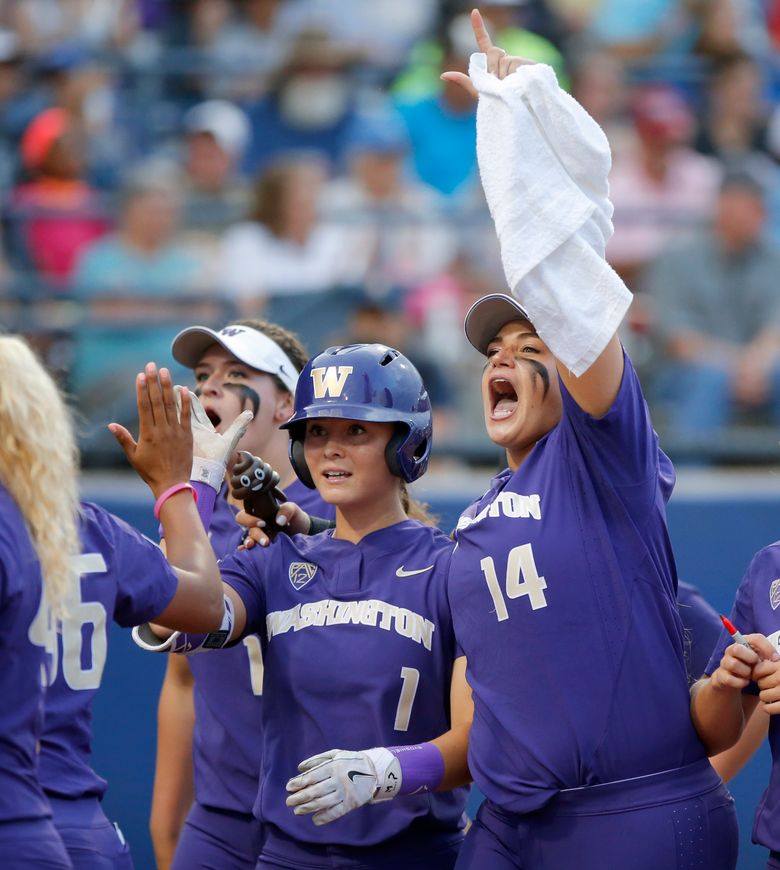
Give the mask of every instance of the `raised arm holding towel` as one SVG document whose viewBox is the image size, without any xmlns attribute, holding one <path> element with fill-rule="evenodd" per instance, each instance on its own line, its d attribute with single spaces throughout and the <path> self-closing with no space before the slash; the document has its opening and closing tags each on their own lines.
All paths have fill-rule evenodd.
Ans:
<svg viewBox="0 0 780 870">
<path fill-rule="evenodd" d="M 622 351 L 615 333 L 632 299 L 623 282 L 604 260 L 604 249 L 612 230 L 607 178 L 611 163 L 610 147 L 601 128 L 570 95 L 559 88 L 552 67 L 509 56 L 493 44 L 476 9 L 471 15 L 479 52 L 471 56 L 470 75 L 452 71 L 442 75 L 480 98 L 477 115 L 477 151 L 482 182 L 500 242 L 503 265 L 511 293 L 518 300 L 558 362 L 558 372 L 580 407 L 596 416 L 605 413 L 616 396 L 623 369 Z"/>
<path fill-rule="evenodd" d="M 600 127 L 557 85 L 551 68 L 507 56 L 492 44 L 477 11 L 471 18 L 480 52 L 471 58 L 470 76 L 444 74 L 479 98 L 477 144 L 482 179 L 498 233 L 511 296 L 498 293 L 478 299 L 466 317 L 466 336 L 485 359 L 481 385 L 486 429 L 492 441 L 506 450 L 507 467 L 458 521 L 448 587 L 457 642 L 465 653 L 475 712 L 469 734 L 468 769 L 486 798 L 460 850 L 456 870 L 511 870 L 706 867 L 710 870 L 733 870 L 738 844 L 733 800 L 710 763 L 691 722 L 682 629 L 676 605 L 676 572 L 664 510 L 674 483 L 674 470 L 659 446 L 636 374 L 615 333 L 631 295 L 602 257 L 612 226 L 608 194 L 609 148 Z"/>
</svg>

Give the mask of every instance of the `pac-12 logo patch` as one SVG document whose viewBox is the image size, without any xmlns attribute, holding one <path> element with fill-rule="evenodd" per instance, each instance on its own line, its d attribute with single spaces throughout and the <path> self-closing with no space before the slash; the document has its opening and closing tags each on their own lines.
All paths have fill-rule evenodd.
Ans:
<svg viewBox="0 0 780 870">
<path fill-rule="evenodd" d="M 318 570 L 318 566 L 312 563 L 302 562 L 294 562 L 289 565 L 288 576 L 292 585 L 296 590 L 300 590 L 304 586 L 312 579 Z"/>
<path fill-rule="evenodd" d="M 776 610 L 780 604 L 780 578 L 773 581 L 770 587 L 769 594 L 770 603 L 773 610 Z"/>
</svg>

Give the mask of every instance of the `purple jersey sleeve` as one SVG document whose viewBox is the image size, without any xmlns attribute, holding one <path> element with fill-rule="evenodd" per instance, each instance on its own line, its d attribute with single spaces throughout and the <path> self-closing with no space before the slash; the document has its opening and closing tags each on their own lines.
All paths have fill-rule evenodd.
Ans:
<svg viewBox="0 0 780 870">
<path fill-rule="evenodd" d="M 168 563 L 159 546 L 124 521 L 97 505 L 83 503 L 84 519 L 82 526 L 83 553 L 103 553 L 116 591 L 116 599 L 111 610 L 113 620 L 122 627 L 131 627 L 153 619 L 162 613 L 174 597 L 178 584 L 177 576 Z"/>
<path fill-rule="evenodd" d="M 780 542 L 776 542 L 756 553 L 738 588 L 730 619 L 742 634 L 763 633 L 780 653 L 780 574 Z M 776 716 L 770 716 L 769 739 L 772 761 L 769 784 L 757 807 L 752 840 L 774 851 L 780 851 L 780 719 Z M 710 674 L 716 669 L 726 647 L 734 642 L 724 628 L 705 672 Z M 757 692 L 757 686 L 751 684 L 745 691 Z"/>
<path fill-rule="evenodd" d="M 665 504 L 671 495 L 675 481 L 674 469 L 668 457 L 660 450 L 658 437 L 652 426 L 649 411 L 636 372 L 630 359 L 624 351 L 624 369 L 618 393 L 610 409 L 602 417 L 594 417 L 581 409 L 561 381 L 564 410 L 563 426 L 571 426 L 580 439 L 583 452 L 591 456 L 599 471 L 609 482 L 628 509 L 641 515 L 642 511 L 653 509 L 659 493 Z"/>
<path fill-rule="evenodd" d="M 506 470 L 493 479 L 489 492 L 459 519 L 450 588 L 456 635 L 466 655 L 475 708 L 469 748 L 470 769 L 478 786 L 495 804 L 514 812 L 530 812 L 542 806 L 560 790 L 639 776 L 698 761 L 705 753 L 691 725 L 682 626 L 676 604 L 676 570 L 666 525 L 665 504 L 671 482 L 671 466 L 660 451 L 634 369 L 627 357 L 619 392 L 609 412 L 598 420 L 582 411 L 564 389 L 564 411 L 560 423 L 538 441 L 517 471 Z M 642 693 L 636 693 L 636 675 L 642 673 Z M 573 662 L 585 659 L 588 665 L 572 670 Z"/>
<path fill-rule="evenodd" d="M 43 588 L 39 564 L 22 516 L 7 490 L 0 483 L 0 699 L 0 823 L 21 819 L 37 819 L 52 815 L 37 776 L 37 743 L 42 726 L 43 686 L 42 677 L 50 660 L 47 650 L 53 650 L 54 637 L 42 599 Z"/>
<path fill-rule="evenodd" d="M 122 520 L 95 504 L 83 502 L 80 524 L 81 553 L 75 566 L 79 575 L 78 595 L 70 603 L 57 640 L 57 651 L 52 682 L 47 692 L 44 726 L 40 744 L 40 779 L 47 793 L 69 798 L 92 795 L 103 797 L 107 783 L 91 769 L 91 726 L 93 698 L 100 685 L 107 654 L 108 624 L 112 619 L 124 628 L 151 620 L 165 609 L 175 594 L 178 580 L 159 547 Z"/>
<path fill-rule="evenodd" d="M 261 743 L 264 667 L 260 638 L 254 633 L 242 638 L 241 642 L 214 655 L 197 654 L 187 657 L 194 679 L 195 724 L 193 738 L 194 781 L 196 800 L 204 806 L 250 815 L 257 795 L 261 757 Z M 209 532 L 212 546 L 218 558 L 225 558 L 234 552 L 243 539 L 245 531 L 235 521 L 236 510 L 226 501 L 224 490 L 217 501 Z M 296 481 L 286 488 L 287 497 L 315 515 L 331 517 L 334 509 L 322 501 L 318 493 Z"/>
</svg>

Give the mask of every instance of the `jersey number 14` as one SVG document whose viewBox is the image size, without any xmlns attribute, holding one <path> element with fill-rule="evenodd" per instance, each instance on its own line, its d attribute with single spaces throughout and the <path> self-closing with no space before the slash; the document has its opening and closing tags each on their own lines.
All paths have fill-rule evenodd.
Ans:
<svg viewBox="0 0 780 870">
<path fill-rule="evenodd" d="M 508 552 L 504 585 L 506 597 L 513 600 L 527 595 L 533 611 L 548 606 L 544 593 L 547 585 L 544 577 L 539 575 L 535 562 L 531 544 L 527 543 L 513 548 Z M 484 557 L 480 563 L 494 605 L 497 621 L 503 621 L 510 618 L 506 602 L 492 557 Z"/>
</svg>

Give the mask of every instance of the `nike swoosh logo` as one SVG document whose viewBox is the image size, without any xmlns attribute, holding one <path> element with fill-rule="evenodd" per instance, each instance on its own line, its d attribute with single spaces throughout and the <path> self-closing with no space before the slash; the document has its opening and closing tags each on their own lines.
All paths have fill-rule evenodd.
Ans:
<svg viewBox="0 0 780 870">
<path fill-rule="evenodd" d="M 396 576 L 399 578 L 404 578 L 421 574 L 430 570 L 435 566 L 431 565 L 424 568 L 413 570 L 406 570 L 402 564 L 396 571 Z"/>
<path fill-rule="evenodd" d="M 351 770 L 346 773 L 349 779 L 354 782 L 354 776 L 365 776 L 372 777 L 373 775 L 369 773 L 362 772 L 362 771 Z"/>
</svg>

